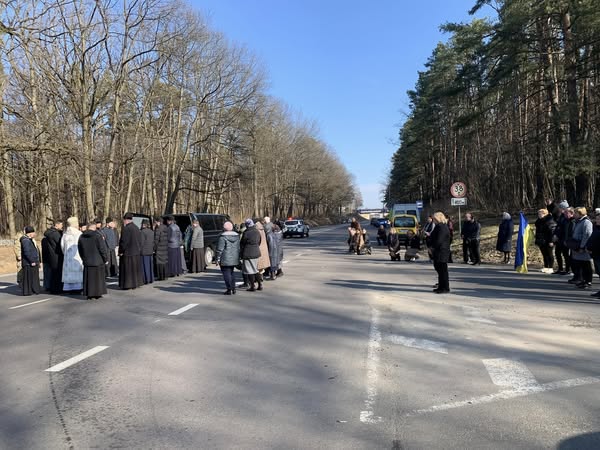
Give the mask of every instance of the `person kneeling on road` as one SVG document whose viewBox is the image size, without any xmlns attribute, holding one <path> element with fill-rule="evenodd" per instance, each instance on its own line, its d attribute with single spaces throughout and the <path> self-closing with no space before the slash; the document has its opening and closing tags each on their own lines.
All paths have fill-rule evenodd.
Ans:
<svg viewBox="0 0 600 450">
<path fill-rule="evenodd" d="M 405 261 L 416 261 L 419 257 L 418 253 L 421 249 L 421 238 L 412 231 L 408 231 L 406 244 L 406 249 L 404 257 Z"/>
</svg>

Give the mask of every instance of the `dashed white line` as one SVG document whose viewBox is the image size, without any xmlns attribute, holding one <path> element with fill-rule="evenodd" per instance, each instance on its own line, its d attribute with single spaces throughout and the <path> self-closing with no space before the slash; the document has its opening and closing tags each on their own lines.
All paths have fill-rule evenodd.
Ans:
<svg viewBox="0 0 600 450">
<path fill-rule="evenodd" d="M 16 309 L 29 306 L 32 305 L 37 304 L 48 301 L 54 299 L 52 298 L 47 298 L 45 299 L 44 299 L 28 303 L 15 306 L 8 308 L 9 309 Z"/>
<path fill-rule="evenodd" d="M 197 304 L 190 304 L 186 306 L 176 310 L 168 314 L 168 315 L 173 316 L 181 314 L 199 305 Z"/>
<path fill-rule="evenodd" d="M 378 310 L 373 307 L 372 314 L 372 318 L 370 327 L 367 360 L 367 378 L 366 387 L 367 397 L 364 402 L 365 406 L 364 410 L 360 412 L 360 421 L 364 423 L 377 423 L 381 421 L 381 417 L 374 416 L 374 408 L 377 396 L 378 367 L 380 359 L 379 352 L 381 345 L 381 333 L 379 329 L 379 318 L 380 314 Z"/>
<path fill-rule="evenodd" d="M 385 339 L 395 344 L 397 344 L 412 348 L 421 349 L 444 354 L 448 354 L 448 351 L 445 344 L 446 343 L 424 339 L 412 338 L 404 336 L 396 335 L 388 335 Z"/>
<path fill-rule="evenodd" d="M 526 389 L 540 386 L 532 373 L 522 362 L 518 361 L 500 358 L 501 359 L 488 359 L 482 360 L 494 384 L 498 386 L 511 388 L 517 390 L 522 389 Z"/>
<path fill-rule="evenodd" d="M 47 372 L 59 372 L 77 363 L 98 353 L 110 347 L 108 346 L 97 346 L 89 350 L 67 360 L 63 362 L 53 366 L 45 370 Z"/>
<path fill-rule="evenodd" d="M 600 383 L 600 377 L 582 377 L 543 384 L 522 389 L 516 389 L 506 390 L 493 394 L 476 397 L 467 400 L 436 405 L 429 408 L 411 411 L 404 416 L 408 417 L 412 417 L 429 413 L 449 410 L 458 408 L 478 405 L 491 403 L 497 401 L 510 399 L 567 388 L 582 386 Z"/>
</svg>

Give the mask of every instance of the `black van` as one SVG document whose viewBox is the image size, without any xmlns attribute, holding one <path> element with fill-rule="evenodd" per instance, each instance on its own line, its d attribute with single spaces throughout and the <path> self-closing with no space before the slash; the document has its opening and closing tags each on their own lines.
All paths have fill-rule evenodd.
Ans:
<svg viewBox="0 0 600 450">
<path fill-rule="evenodd" d="M 222 214 L 196 213 L 187 213 L 183 214 L 173 214 L 176 223 L 179 227 L 184 239 L 186 231 L 191 226 L 192 220 L 197 219 L 199 221 L 204 233 L 205 253 L 205 259 L 207 266 L 213 262 L 215 257 L 217 241 L 219 236 L 223 230 L 223 224 L 230 219 L 228 215 Z M 139 213 L 133 213 L 133 223 L 141 229 L 141 224 L 143 219 L 147 219 L 153 224 L 151 216 Z M 190 262 L 190 254 L 186 251 L 186 260 Z"/>
<path fill-rule="evenodd" d="M 173 214 L 176 223 L 179 227 L 184 238 L 187 231 L 194 219 L 198 220 L 203 230 L 205 249 L 205 260 L 208 267 L 214 260 L 217 242 L 219 236 L 223 231 L 223 226 L 226 221 L 230 220 L 229 216 L 224 214 L 196 213 L 187 213 L 185 214 Z M 186 260 L 190 261 L 190 255 L 186 251 Z"/>
</svg>

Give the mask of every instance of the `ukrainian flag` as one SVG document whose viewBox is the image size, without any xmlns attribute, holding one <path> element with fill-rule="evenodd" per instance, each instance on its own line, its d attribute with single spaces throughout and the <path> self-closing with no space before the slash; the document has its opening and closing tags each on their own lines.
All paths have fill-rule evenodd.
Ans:
<svg viewBox="0 0 600 450">
<path fill-rule="evenodd" d="M 518 273 L 528 273 L 527 264 L 527 252 L 528 248 L 535 238 L 535 233 L 529 225 L 526 218 L 521 211 L 520 217 L 515 261 L 515 268 Z"/>
</svg>

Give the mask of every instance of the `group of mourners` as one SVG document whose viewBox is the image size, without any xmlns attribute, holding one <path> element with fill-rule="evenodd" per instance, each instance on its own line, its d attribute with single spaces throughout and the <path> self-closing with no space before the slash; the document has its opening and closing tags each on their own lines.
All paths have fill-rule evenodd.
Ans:
<svg viewBox="0 0 600 450">
<path fill-rule="evenodd" d="M 44 233 L 40 251 L 35 240 L 36 233 L 33 227 L 27 226 L 17 238 L 15 245 L 15 255 L 17 263 L 17 280 L 23 296 L 41 293 L 39 266 L 43 266 L 43 289 L 52 294 L 72 294 L 83 295 L 89 300 L 100 298 L 107 293 L 107 278 L 118 276 L 118 285 L 122 290 L 135 289 L 143 285 L 176 277 L 188 272 L 185 255 L 186 250 L 190 256 L 190 273 L 206 272 L 204 234 L 198 220 L 194 220 L 183 235 L 173 216 L 166 216 L 155 219 L 152 227 L 149 220 L 142 220 L 141 229 L 133 222 L 133 215 L 128 213 L 123 216 L 123 226 L 119 237 L 115 221 L 108 217 L 103 224 L 99 219 L 80 225 L 77 217 L 70 217 L 66 222 L 66 230 L 62 221 L 58 220 Z M 246 220 L 242 227 L 241 239 L 231 222 L 225 222 L 217 243 L 216 264 L 220 265 L 227 290 L 225 294 L 236 294 L 234 274 L 235 267 L 243 271 L 244 286 L 250 291 L 262 290 L 265 277 L 272 280 L 283 275 L 281 264 L 283 259 L 283 234 L 281 228 L 267 217 L 260 221 Z"/>
<path fill-rule="evenodd" d="M 572 207 L 564 200 L 557 204 L 553 201 L 548 201 L 547 206 L 538 211 L 538 218 L 535 223 L 535 245 L 539 247 L 543 257 L 544 266 L 541 271 L 548 274 L 563 275 L 573 274 L 567 282 L 581 289 L 591 289 L 594 271 L 600 277 L 600 209 L 596 209 L 594 221 L 589 217 L 586 207 Z M 600 298 L 600 291 L 591 294 L 591 296 Z"/>
</svg>

